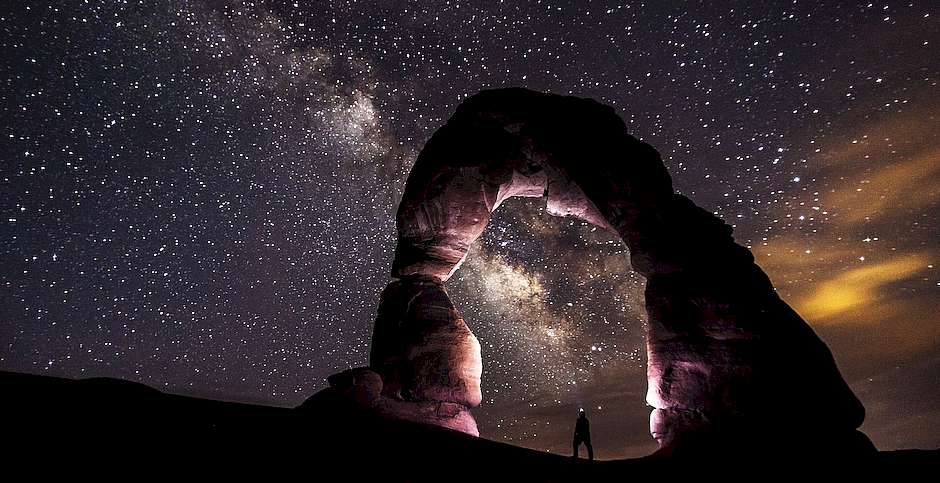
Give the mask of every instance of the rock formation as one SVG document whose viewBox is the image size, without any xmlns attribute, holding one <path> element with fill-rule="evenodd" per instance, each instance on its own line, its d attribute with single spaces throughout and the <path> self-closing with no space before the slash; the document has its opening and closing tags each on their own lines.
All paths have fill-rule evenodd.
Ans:
<svg viewBox="0 0 940 483">
<path fill-rule="evenodd" d="M 688 446 L 705 434 L 751 439 L 763 431 L 853 436 L 864 418 L 864 410 L 839 373 L 829 350 L 797 313 L 782 301 L 747 249 L 733 242 L 731 227 L 673 190 L 671 180 L 656 149 L 630 136 L 614 109 L 592 100 L 513 88 L 482 91 L 464 101 L 450 120 L 434 133 L 420 154 L 408 180 L 397 215 L 399 237 L 392 272 L 394 280 L 383 293 L 373 336 L 369 388 L 378 395 L 382 411 L 475 434 L 477 429 L 466 409 L 480 403 L 480 346 L 449 299 L 443 283 L 456 271 L 500 202 L 512 196 L 546 197 L 550 214 L 576 217 L 617 233 L 629 247 L 632 266 L 647 279 L 646 304 L 649 315 L 647 402 L 652 406 L 651 435 L 667 450 Z M 409 409 L 429 406 L 451 410 L 431 412 Z"/>
</svg>

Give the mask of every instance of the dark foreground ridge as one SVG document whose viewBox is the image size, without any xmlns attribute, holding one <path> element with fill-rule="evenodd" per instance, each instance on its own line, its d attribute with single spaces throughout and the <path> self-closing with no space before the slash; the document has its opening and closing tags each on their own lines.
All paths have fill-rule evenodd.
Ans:
<svg viewBox="0 0 940 483">
<path fill-rule="evenodd" d="M 75 380 L 0 371 L 6 470 L 22 465 L 33 470 L 78 471 L 61 465 L 64 459 L 81 461 L 81 468 L 117 477 L 113 469 L 125 467 L 158 471 L 178 470 L 231 474 L 251 469 L 303 475 L 316 481 L 480 481 L 616 481 L 655 478 L 656 482 L 707 477 L 752 479 L 789 473 L 811 475 L 830 473 L 843 477 L 895 477 L 899 474 L 937 474 L 940 452 L 915 450 L 883 452 L 852 458 L 802 453 L 798 447 L 787 453 L 762 454 L 758 447 L 751 455 L 732 454 L 657 456 L 628 460 L 589 462 L 499 443 L 438 427 L 384 418 L 322 395 L 294 409 L 209 400 L 168 394 L 138 383 L 106 378 Z"/>
</svg>

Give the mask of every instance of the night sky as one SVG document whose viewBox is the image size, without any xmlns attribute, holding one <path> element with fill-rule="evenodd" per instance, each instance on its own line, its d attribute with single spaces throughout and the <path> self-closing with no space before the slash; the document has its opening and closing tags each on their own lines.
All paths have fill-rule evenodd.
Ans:
<svg viewBox="0 0 940 483">
<path fill-rule="evenodd" d="M 486 88 L 517 86 L 596 99 L 614 106 L 634 135 L 659 149 L 679 191 L 735 226 L 736 241 L 750 248 L 781 294 L 829 344 L 845 377 L 867 407 L 866 432 L 881 449 L 940 446 L 940 96 L 940 6 L 935 2 L 636 2 L 364 2 L 90 1 L 4 2 L 0 8 L 0 135 L 0 369 L 69 377 L 107 376 L 135 380 L 174 393 L 292 407 L 326 386 L 327 375 L 366 364 L 378 297 L 388 280 L 395 241 L 394 214 L 407 174 L 422 146 L 464 98 Z M 594 447 L 600 458 L 635 456 L 653 451 L 646 406 L 644 280 L 630 270 L 626 248 L 616 237 L 577 221 L 545 215 L 543 198 L 505 202 L 448 288 L 484 350 L 483 404 L 475 410 L 482 436 L 567 455 L 579 406 L 591 417 Z"/>
</svg>

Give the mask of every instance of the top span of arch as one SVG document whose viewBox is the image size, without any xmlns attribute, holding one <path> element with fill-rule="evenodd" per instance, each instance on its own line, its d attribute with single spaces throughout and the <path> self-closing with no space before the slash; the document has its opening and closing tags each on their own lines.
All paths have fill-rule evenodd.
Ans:
<svg viewBox="0 0 940 483">
<path fill-rule="evenodd" d="M 434 133 L 420 154 L 407 182 L 397 215 L 399 239 L 393 271 L 393 277 L 429 277 L 445 282 L 460 265 L 473 241 L 483 232 L 491 214 L 505 199 L 515 196 L 533 197 L 546 196 L 548 213 L 559 216 L 573 216 L 621 234 L 637 232 L 636 222 L 641 212 L 668 202 L 673 194 L 671 180 L 656 150 L 628 134 L 626 126 L 613 108 L 590 99 L 542 93 L 520 88 L 484 90 L 464 100 L 448 122 Z M 633 250 L 637 236 L 629 236 L 624 238 Z"/>
</svg>

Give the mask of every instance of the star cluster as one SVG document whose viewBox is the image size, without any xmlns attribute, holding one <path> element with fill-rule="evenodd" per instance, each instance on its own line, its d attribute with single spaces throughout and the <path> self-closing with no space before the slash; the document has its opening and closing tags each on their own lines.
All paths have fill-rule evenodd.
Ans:
<svg viewBox="0 0 940 483">
<path fill-rule="evenodd" d="M 511 1 L 320 2 L 156 0 L 8 3 L 0 7 L 0 113 L 0 265 L 0 369 L 73 377 L 110 376 L 139 381 L 172 392 L 291 406 L 324 387 L 326 375 L 366 364 L 378 295 L 388 280 L 395 239 L 394 214 L 407 174 L 423 144 L 464 98 L 486 88 L 516 86 L 598 99 L 615 107 L 633 134 L 659 149 L 678 190 L 734 226 L 737 241 L 751 249 L 780 292 L 830 345 L 844 375 L 869 409 L 865 430 L 882 449 L 939 445 L 940 324 L 937 320 L 940 182 L 939 8 L 931 2 L 609 2 Z M 448 289 L 484 348 L 484 404 L 475 411 L 484 436 L 566 454 L 578 406 L 589 410 L 599 457 L 622 457 L 648 453 L 642 277 L 631 272 L 626 248 L 614 236 L 573 220 L 548 217 L 541 200 L 512 200 L 502 206 Z"/>
</svg>

